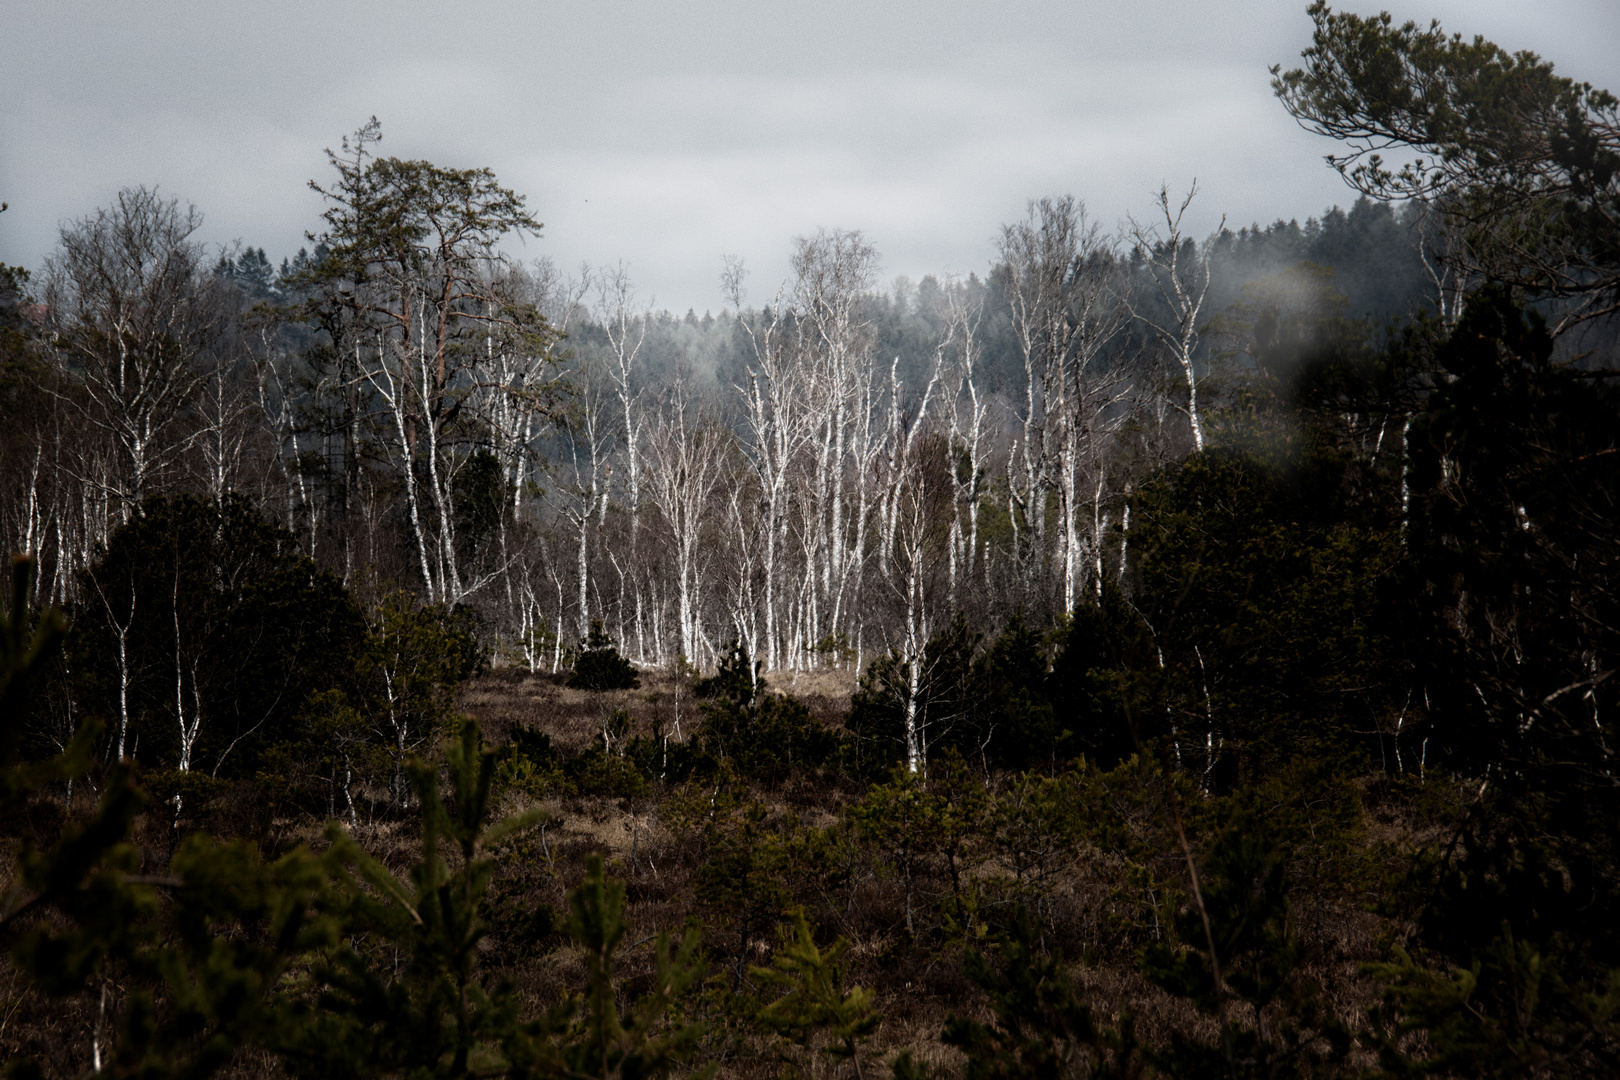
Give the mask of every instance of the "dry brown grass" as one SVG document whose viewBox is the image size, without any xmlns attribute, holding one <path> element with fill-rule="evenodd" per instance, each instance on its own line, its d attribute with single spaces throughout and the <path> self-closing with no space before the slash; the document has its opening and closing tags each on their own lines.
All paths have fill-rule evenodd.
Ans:
<svg viewBox="0 0 1620 1080">
<path fill-rule="evenodd" d="M 701 901 L 695 885 L 713 856 L 704 835 L 705 790 L 655 788 L 637 799 L 548 798 L 549 822 L 504 851 L 491 894 L 496 921 L 549 905 L 560 913 L 591 856 L 598 854 L 627 885 L 629 934 L 620 970 L 632 990 L 652 974 L 654 934 L 700 925 L 714 974 L 701 1007 L 716 1027 L 705 1051 L 720 1062 L 722 1076 L 752 1080 L 781 1075 L 784 1059 L 756 1037 L 739 1041 L 721 1006 L 737 960 L 732 911 Z M 784 880 L 829 937 L 848 937 L 847 978 L 872 990 L 884 1019 L 870 1047 L 872 1060 L 887 1063 L 903 1048 L 941 1077 L 960 1075 L 962 1056 L 938 1041 L 945 1018 L 951 1013 L 989 1019 L 986 998 L 962 972 L 962 943 L 946 936 L 937 904 L 952 888 L 942 865 L 927 866 L 918 879 L 919 936 L 913 943 L 904 932 L 903 894 L 899 881 L 869 857 L 847 901 L 809 861 L 791 862 Z M 1153 929 L 1121 919 L 1135 902 L 1122 891 L 1128 867 L 1118 852 L 1081 849 L 1059 866 L 1037 911 L 1048 946 L 1084 963 L 1071 965 L 1078 987 L 1102 1019 L 1133 1014 L 1139 1038 L 1164 1047 L 1173 1031 L 1215 1037 L 1211 1019 L 1147 983 L 1135 970 L 1134 954 Z M 517 723 L 546 732 L 566 754 L 589 748 L 615 709 L 630 713 L 633 730 L 671 731 L 678 717 L 689 734 L 698 714 L 688 688 L 659 673 L 644 673 L 640 689 L 600 694 L 571 690 L 548 676 L 498 670 L 465 687 L 458 702 L 498 744 Z M 1313 958 L 1310 971 L 1341 1016 L 1360 1017 L 1373 1002 L 1376 989 L 1361 970 L 1399 929 L 1368 913 L 1358 897 L 1297 896 L 1295 921 Z M 0 963 L 0 1056 L 41 1055 L 52 1075 L 69 1075 L 86 1070 L 96 1002 L 87 994 L 61 1002 L 27 990 L 8 961 Z M 484 955 L 490 974 L 510 979 L 535 1009 L 548 1007 L 583 980 L 582 957 L 558 937 L 530 944 L 511 943 L 496 934 L 485 940 Z M 847 785 L 801 776 L 774 790 L 752 792 L 765 808 L 767 829 L 787 839 L 833 823 L 854 792 Z M 373 790 L 355 839 L 393 871 L 402 875 L 420 855 L 413 813 L 388 811 L 385 791 Z M 1445 814 L 1415 811 L 1378 785 L 1363 785 L 1368 843 L 1407 848 L 1429 839 Z M 772 688 L 806 697 L 823 720 L 837 721 L 846 709 L 854 678 L 836 673 L 772 676 Z M 323 824 L 317 813 L 286 813 L 272 821 L 276 847 L 319 842 Z M 162 821 L 145 819 L 136 838 L 150 869 L 164 864 L 176 839 Z M 238 832 L 257 819 L 246 804 L 256 797 L 244 789 L 211 811 Z M 1006 912 L 1005 867 L 988 859 L 976 875 Z M 743 969 L 767 962 L 773 943 L 767 931 L 746 941 Z M 273 1061 L 250 1054 L 234 1065 L 231 1076 L 275 1076 Z M 60 825 L 60 815 L 36 806 L 32 828 L 41 838 Z M 531 804 L 526 795 L 507 791 L 500 809 L 513 813 Z M 1160 880 L 1173 880 L 1178 857 L 1167 841 Z M 669 813 L 677 795 L 686 800 L 687 818 Z M 1161 826 L 1145 818 L 1130 827 L 1151 832 Z"/>
<path fill-rule="evenodd" d="M 887 1062 L 902 1048 L 942 1076 L 959 1074 L 961 1054 L 938 1041 L 949 1013 L 990 1018 L 984 995 L 962 973 L 960 947 L 940 940 L 937 919 L 916 946 L 904 941 L 902 892 L 895 878 L 870 870 L 856 886 L 852 911 L 807 879 L 794 882 L 795 894 L 828 933 L 850 938 L 846 977 L 873 990 L 884 1019 L 871 1044 L 873 1058 Z M 548 831 L 545 872 L 531 878 L 535 899 L 560 904 L 568 885 L 581 878 L 588 855 L 604 854 L 611 870 L 627 880 L 633 939 L 696 922 L 703 925 L 711 959 L 722 966 L 735 946 L 723 929 L 729 913 L 706 908 L 693 894 L 694 880 L 709 855 L 700 836 L 677 832 L 658 808 L 668 792 L 637 800 L 575 800 L 550 804 L 561 820 Z M 1101 1017 L 1116 1022 L 1127 1011 L 1134 1017 L 1138 1036 L 1150 1046 L 1166 1046 L 1172 1032 L 1215 1038 L 1213 1020 L 1148 983 L 1135 970 L 1134 956 L 1141 939 L 1102 932 L 1103 913 L 1118 905 L 1123 863 L 1114 852 L 1081 851 L 1062 869 L 1044 903 L 1052 946 L 1088 962 L 1071 966 L 1077 984 Z M 668 731 L 682 689 L 658 674 L 643 674 L 643 688 L 609 695 L 572 691 L 546 679 L 487 677 L 469 687 L 461 702 L 493 734 L 512 722 L 524 722 L 550 734 L 558 746 L 583 750 L 614 709 L 625 709 L 640 724 Z M 1385 922 L 1335 897 L 1300 897 L 1300 929 L 1314 958 L 1309 973 L 1342 1016 L 1359 1016 L 1374 1002 L 1375 988 L 1361 966 L 1380 955 L 1389 929 Z M 774 826 L 810 829 L 832 824 L 852 793 L 838 786 L 800 777 L 776 790 L 758 793 Z M 772 690 L 800 696 L 824 722 L 840 724 L 855 686 L 853 673 L 774 673 L 767 677 Z M 514 962 L 510 973 L 540 1002 L 550 1000 L 580 974 L 565 951 Z M 752 1078 L 779 1075 L 781 1058 L 762 1052 L 724 1056 L 721 1075 Z M 1414 842 L 1422 822 L 1369 817 L 1369 840 Z M 949 890 L 938 866 L 919 883 L 923 908 Z M 772 942 L 750 940 L 748 964 L 765 963 Z M 1173 877 L 1179 858 L 1166 837 L 1162 874 Z M 652 961 L 646 954 L 626 963 L 632 978 Z M 696 702 L 679 700 L 680 715 L 690 724 Z M 980 873 L 997 872 L 991 862 Z M 1158 828 L 1148 820 L 1135 827 Z"/>
</svg>

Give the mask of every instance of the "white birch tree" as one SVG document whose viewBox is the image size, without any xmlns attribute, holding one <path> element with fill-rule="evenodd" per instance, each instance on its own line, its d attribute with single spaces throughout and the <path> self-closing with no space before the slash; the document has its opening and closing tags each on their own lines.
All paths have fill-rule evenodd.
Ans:
<svg viewBox="0 0 1620 1080">
<path fill-rule="evenodd" d="M 82 481 L 102 484 L 113 494 L 123 521 L 189 447 L 196 435 L 180 424 L 184 412 L 211 372 L 205 360 L 219 342 L 228 315 L 221 282 L 202 268 L 203 247 L 192 238 L 203 221 L 197 210 L 143 187 L 120 191 L 114 206 L 63 227 L 56 250 L 46 262 L 44 296 L 57 357 L 67 380 L 83 391 L 64 398 L 91 427 L 107 433 L 117 450 L 117 472 L 109 476 L 84 476 Z"/>
<path fill-rule="evenodd" d="M 811 434 L 806 427 L 791 320 L 781 292 L 767 312 L 751 317 L 741 310 L 743 269 L 739 262 L 729 262 L 723 279 L 751 348 L 751 362 L 745 369 L 745 384 L 736 387 L 742 398 L 751 465 L 757 475 L 761 495 L 763 550 L 761 558 L 764 655 L 767 669 L 776 670 L 784 659 L 780 563 L 786 553 L 790 468 Z"/>
<path fill-rule="evenodd" d="M 652 317 L 650 301 L 643 306 L 636 294 L 627 267 L 622 263 L 596 275 L 598 319 L 609 342 L 608 374 L 613 383 L 622 419 L 626 507 L 629 521 L 628 555 L 638 659 L 645 661 L 642 560 L 640 549 L 640 521 L 643 420 L 639 412 L 641 393 L 636 366 Z"/>
<path fill-rule="evenodd" d="M 715 532 L 706 526 L 725 461 L 729 438 L 720 425 L 693 408 L 685 383 L 677 381 L 660 408 L 648 440 L 647 478 L 649 494 L 670 535 L 675 582 L 680 655 L 691 662 L 700 656 L 702 601 L 707 581 L 704 537 Z"/>
<path fill-rule="evenodd" d="M 1148 327 L 1180 370 L 1186 385 L 1186 407 L 1181 409 L 1188 418 L 1196 450 L 1202 452 L 1206 441 L 1198 403 L 1198 376 L 1194 366 L 1201 329 L 1199 321 L 1211 281 L 1210 263 L 1215 237 L 1224 225 L 1225 217 L 1210 238 L 1199 244 L 1184 234 L 1183 218 L 1198 191 L 1196 179 L 1179 205 L 1173 205 L 1166 185 L 1155 196 L 1165 232 L 1161 237 L 1157 224 L 1147 226 L 1128 218 L 1128 239 L 1142 258 L 1150 283 L 1151 295 L 1128 300 L 1133 316 Z"/>
</svg>

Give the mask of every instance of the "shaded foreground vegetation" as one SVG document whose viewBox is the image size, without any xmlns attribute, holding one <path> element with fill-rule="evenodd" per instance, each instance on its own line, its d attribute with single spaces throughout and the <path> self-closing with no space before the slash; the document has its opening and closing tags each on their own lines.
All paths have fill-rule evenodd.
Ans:
<svg viewBox="0 0 1620 1080">
<path fill-rule="evenodd" d="M 1195 775 L 1135 753 L 1107 770 L 1081 759 L 1040 770 L 979 772 L 950 748 L 921 776 L 901 770 L 866 780 L 834 695 L 798 701 L 749 678 L 745 657 L 714 680 L 656 679 L 644 693 L 580 691 L 523 673 L 487 673 L 464 688 L 462 702 L 505 739 L 486 751 L 476 721 L 459 721 L 441 764 L 409 763 L 410 795 L 398 799 L 385 769 L 358 790 L 354 823 L 319 828 L 326 792 L 318 774 L 282 772 L 163 801 L 138 791 L 128 771 L 100 775 L 101 810 L 65 829 L 57 796 L 27 800 L 25 876 L 6 897 L 8 923 L 49 901 L 73 921 L 34 920 L 13 961 L 38 981 L 12 1000 L 9 1056 L 30 1056 L 54 1073 L 81 1072 L 88 1052 L 116 1073 L 223 1066 L 232 1074 L 367 1075 L 653 1075 L 709 1064 L 732 1076 L 879 1070 L 995 1075 L 1054 1067 L 1079 1074 L 1225 1075 L 1229 1058 L 1248 1076 L 1370 1066 L 1376 1049 L 1414 1046 L 1380 1029 L 1382 995 L 1418 980 L 1432 993 L 1450 985 L 1426 970 L 1367 969 L 1413 936 L 1426 895 L 1412 860 L 1458 832 L 1473 793 L 1448 778 L 1347 778 L 1303 759 L 1225 795 L 1199 789 Z M 20 789 L 72 764 L 69 758 L 10 774 Z M 695 689 L 704 694 L 683 738 L 667 739 Z M 212 822 L 221 836 L 187 832 L 181 813 Z M 1192 902 L 1188 849 L 1198 851 L 1200 906 Z"/>
</svg>

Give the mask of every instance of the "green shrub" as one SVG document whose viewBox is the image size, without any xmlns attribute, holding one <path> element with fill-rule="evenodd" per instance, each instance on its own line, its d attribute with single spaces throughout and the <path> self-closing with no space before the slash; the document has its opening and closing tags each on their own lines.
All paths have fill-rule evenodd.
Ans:
<svg viewBox="0 0 1620 1080">
<path fill-rule="evenodd" d="M 574 688 L 595 691 L 630 689 L 639 687 L 640 679 L 631 663 L 619 653 L 612 638 L 606 634 L 599 620 L 593 620 L 589 634 L 580 644 L 567 685 Z"/>
</svg>

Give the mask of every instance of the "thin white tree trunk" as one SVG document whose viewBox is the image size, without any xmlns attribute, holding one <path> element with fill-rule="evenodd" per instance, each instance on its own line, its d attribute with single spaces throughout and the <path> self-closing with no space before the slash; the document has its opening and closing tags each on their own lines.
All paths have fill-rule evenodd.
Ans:
<svg viewBox="0 0 1620 1080">
<path fill-rule="evenodd" d="M 414 447 L 407 422 L 408 405 L 403 392 L 403 379 L 396 379 L 388 364 L 385 343 L 379 334 L 378 343 L 378 365 L 375 371 L 364 368 L 360 356 L 360 345 L 356 343 L 356 362 L 387 405 L 393 418 L 401 450 L 402 470 L 405 485 L 408 514 L 417 548 L 427 598 L 431 603 L 443 600 L 443 592 L 433 573 L 429 555 L 429 546 L 421 517 L 414 467 Z"/>
</svg>

